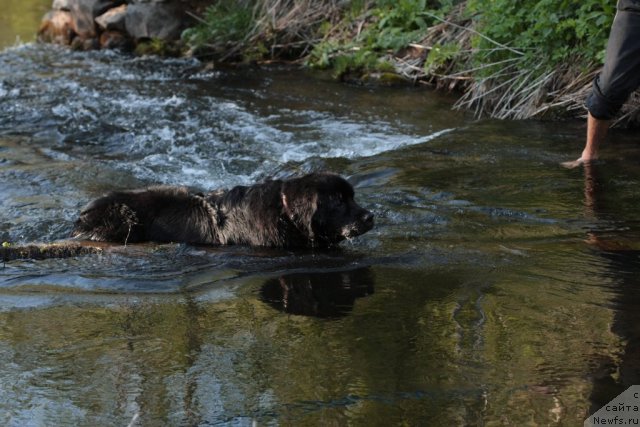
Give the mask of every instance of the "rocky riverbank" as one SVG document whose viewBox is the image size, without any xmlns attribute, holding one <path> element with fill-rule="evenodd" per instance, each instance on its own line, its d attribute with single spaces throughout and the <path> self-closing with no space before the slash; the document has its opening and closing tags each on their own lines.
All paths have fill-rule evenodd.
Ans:
<svg viewBox="0 0 640 427">
<path fill-rule="evenodd" d="M 568 9 L 557 5 L 550 12 L 534 0 L 517 7 L 505 0 L 472 0 L 428 3 L 423 0 L 354 2 L 329 0 L 54 0 L 51 11 L 43 18 L 38 40 L 68 45 L 81 50 L 104 48 L 134 49 L 140 54 L 180 55 L 188 52 L 218 62 L 262 62 L 276 60 L 296 61 L 312 68 L 329 69 L 336 79 L 362 83 L 395 83 L 399 81 L 432 85 L 442 89 L 459 91 L 461 95 L 456 107 L 475 110 L 477 114 L 506 119 L 577 117 L 586 115 L 584 101 L 590 90 L 593 78 L 600 69 L 610 24 L 616 9 L 604 0 L 592 0 Z M 623 108 L 616 125 L 636 125 L 640 120 L 640 102 L 636 94 Z M 558 28 L 558 19 L 565 23 Z"/>
<path fill-rule="evenodd" d="M 103 49 L 121 49 L 130 50 L 149 42 L 178 42 L 182 32 L 192 21 L 192 17 L 202 12 L 205 1 L 166 0 L 54 0 L 50 11 L 44 16 L 38 32 L 38 41 L 67 45 L 80 50 Z"/>
</svg>

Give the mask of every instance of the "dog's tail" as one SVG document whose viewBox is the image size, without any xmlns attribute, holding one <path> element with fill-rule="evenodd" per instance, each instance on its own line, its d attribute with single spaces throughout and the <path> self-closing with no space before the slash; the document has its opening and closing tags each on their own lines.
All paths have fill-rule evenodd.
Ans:
<svg viewBox="0 0 640 427">
<path fill-rule="evenodd" d="M 125 204 L 113 200 L 109 197 L 103 197 L 92 202 L 83 209 L 74 226 L 71 237 L 75 239 L 101 241 L 110 241 L 127 243 L 132 236 L 132 231 L 138 223 L 137 217 L 134 211 Z"/>
</svg>

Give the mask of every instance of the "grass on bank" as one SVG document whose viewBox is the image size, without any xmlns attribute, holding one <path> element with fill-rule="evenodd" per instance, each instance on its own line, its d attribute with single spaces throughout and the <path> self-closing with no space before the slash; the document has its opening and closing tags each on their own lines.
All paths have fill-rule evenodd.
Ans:
<svg viewBox="0 0 640 427">
<path fill-rule="evenodd" d="M 198 21 L 198 25 L 185 31 L 183 38 L 196 53 L 224 61 L 295 60 L 314 68 L 329 69 L 337 79 L 368 79 L 372 76 L 396 75 L 415 83 L 426 83 L 463 93 L 456 106 L 499 118 L 523 118 L 547 115 L 584 115 L 584 103 L 592 81 L 602 62 L 615 6 L 608 0 L 526 0 L 519 2 L 506 0 L 241 0 L 217 0 Z M 625 119 L 633 118 L 627 106 Z"/>
</svg>

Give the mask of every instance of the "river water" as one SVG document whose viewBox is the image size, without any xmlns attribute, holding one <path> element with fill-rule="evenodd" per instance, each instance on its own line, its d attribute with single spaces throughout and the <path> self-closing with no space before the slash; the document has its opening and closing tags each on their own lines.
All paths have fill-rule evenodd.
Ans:
<svg viewBox="0 0 640 427">
<path fill-rule="evenodd" d="M 0 240 L 14 243 L 45 242 L 67 238 L 80 207 L 106 191 L 163 183 L 214 189 L 324 169 L 341 173 L 354 185 L 358 202 L 376 214 L 376 228 L 333 251 L 282 251 L 239 247 L 199 248 L 181 245 L 131 245 L 99 255 L 60 260 L 9 262 L 0 271 L 0 424 L 8 425 L 581 425 L 585 418 L 638 379 L 640 367 L 639 149 L 633 132 L 615 132 L 603 153 L 604 162 L 586 170 L 565 170 L 558 165 L 579 153 L 584 130 L 580 122 L 493 121 L 450 110 L 453 98 L 424 89 L 347 86 L 290 68 L 210 69 L 191 59 L 134 58 L 107 52 L 76 53 L 57 47 L 28 44 L 5 48 L 0 54 Z"/>
</svg>

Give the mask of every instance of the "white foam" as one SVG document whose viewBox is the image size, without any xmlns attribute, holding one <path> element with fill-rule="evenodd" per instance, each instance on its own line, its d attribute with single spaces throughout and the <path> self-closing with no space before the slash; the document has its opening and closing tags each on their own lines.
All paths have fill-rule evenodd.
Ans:
<svg viewBox="0 0 640 427">
<path fill-rule="evenodd" d="M 357 122 L 350 119 L 312 111 L 285 111 L 264 117 L 251 113 L 237 103 L 205 96 L 205 107 L 196 107 L 185 99 L 174 95 L 162 98 L 129 94 L 126 99 L 113 99 L 111 104 L 117 107 L 123 125 L 135 131 L 128 149 L 139 157 L 117 167 L 129 170 L 142 179 L 171 184 L 181 184 L 205 187 L 246 183 L 251 179 L 271 174 L 276 169 L 290 162 L 304 162 L 313 158 L 341 158 L 354 159 L 372 156 L 404 147 L 424 143 L 453 130 L 449 129 L 438 130 L 428 135 L 416 135 L 405 133 L 384 122 Z"/>
<path fill-rule="evenodd" d="M 0 98 L 17 98 L 21 95 L 20 89 L 16 88 L 10 89 L 4 87 L 4 83 L 0 81 Z"/>
<path fill-rule="evenodd" d="M 61 145 L 89 140 L 92 144 L 85 149 L 62 150 L 72 157 L 101 162 L 146 181 L 199 186 L 235 185 L 276 173 L 289 163 L 303 163 L 316 158 L 335 158 L 356 159 L 373 156 L 405 147 L 425 143 L 446 133 L 452 129 L 436 129 L 428 135 L 417 135 L 412 129 L 373 117 L 341 115 L 331 111 L 302 110 L 291 107 L 276 108 L 268 105 L 269 93 L 263 90 L 251 91 L 248 99 L 246 88 L 236 91 L 237 96 L 208 96 L 204 85 L 197 94 L 191 89 L 199 84 L 183 77 L 197 61 L 185 59 L 161 61 L 153 58 L 129 59 L 109 52 L 77 53 L 61 50 L 55 53 L 55 62 L 45 74 L 42 70 L 42 57 L 50 62 L 51 50 L 32 47 L 24 54 L 5 57 L 7 61 L 20 61 L 27 72 L 32 70 L 30 83 L 8 77 L 0 81 L 0 100 L 22 90 L 25 94 L 5 106 L 17 118 L 34 116 L 50 129 L 50 117 L 60 134 L 55 138 L 55 150 Z M 54 64 L 79 64 L 72 67 Z M 159 79 L 167 80 L 157 84 L 152 83 Z M 114 84 L 111 80 L 118 80 L 123 84 Z"/>
</svg>

